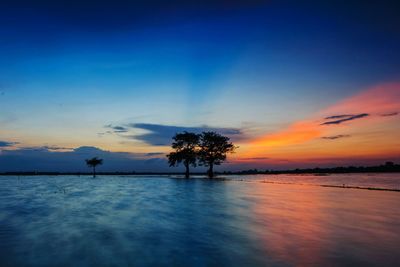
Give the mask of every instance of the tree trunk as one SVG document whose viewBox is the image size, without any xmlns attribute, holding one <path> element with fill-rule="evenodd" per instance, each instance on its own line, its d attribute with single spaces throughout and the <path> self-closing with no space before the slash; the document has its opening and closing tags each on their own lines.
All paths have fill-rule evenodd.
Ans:
<svg viewBox="0 0 400 267">
<path fill-rule="evenodd" d="M 185 162 L 184 166 L 185 164 L 185 178 L 189 178 L 189 174 L 190 176 L 189 171 L 189 163 L 187 162 Z"/>
<path fill-rule="evenodd" d="M 211 180 L 214 176 L 213 169 L 213 163 L 210 163 L 208 172 L 208 176 Z"/>
<path fill-rule="evenodd" d="M 94 166 L 93 168 L 93 178 L 97 177 L 96 176 L 96 171 Z"/>
</svg>

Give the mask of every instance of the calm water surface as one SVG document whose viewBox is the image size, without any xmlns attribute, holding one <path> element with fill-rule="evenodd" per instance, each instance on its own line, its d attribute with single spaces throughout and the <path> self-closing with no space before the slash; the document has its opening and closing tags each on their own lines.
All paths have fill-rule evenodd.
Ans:
<svg viewBox="0 0 400 267">
<path fill-rule="evenodd" d="M 229 176 L 229 179 L 251 181 L 259 181 L 277 183 L 285 183 L 307 185 L 326 185 L 354 187 L 370 188 L 391 189 L 400 190 L 400 173 L 351 173 L 347 174 L 300 174 L 296 175 L 290 174 L 268 175 L 249 175 L 245 176 L 239 175 L 235 175 Z"/>
<path fill-rule="evenodd" d="M 0 177 L 0 266 L 216 266 L 400 266 L 400 192 L 394 192 L 319 187 L 307 185 L 291 185 L 238 181 L 210 181 L 206 179 L 196 179 L 190 180 L 154 177 L 127 177 L 109 176 L 96 178 L 68 176 L 44 177 Z"/>
</svg>

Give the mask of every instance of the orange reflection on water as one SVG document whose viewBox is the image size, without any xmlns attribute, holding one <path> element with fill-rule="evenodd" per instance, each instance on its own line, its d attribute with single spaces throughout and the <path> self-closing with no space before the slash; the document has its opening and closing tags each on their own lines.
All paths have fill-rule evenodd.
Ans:
<svg viewBox="0 0 400 267">
<path fill-rule="evenodd" d="M 400 200 L 400 195 L 395 192 L 383 192 L 363 190 L 328 188 L 314 186 L 296 185 L 258 184 L 251 187 L 251 192 L 257 200 L 254 210 L 257 224 L 256 228 L 268 257 L 273 257 L 276 261 L 295 266 L 330 266 L 340 265 L 341 261 L 350 262 L 357 264 L 366 264 L 364 255 L 377 261 L 387 262 L 394 261 L 393 249 L 400 247 L 400 234 L 398 233 L 400 216 L 400 212 L 394 212 Z"/>
<path fill-rule="evenodd" d="M 268 195 L 267 199 L 258 205 L 255 210 L 256 215 L 268 226 L 266 230 L 263 234 L 263 238 L 268 251 L 275 257 L 287 263 L 294 264 L 297 266 L 307 266 L 311 263 L 317 263 L 321 261 L 319 258 L 323 249 L 323 244 L 318 240 L 328 238 L 323 225 L 321 225 L 319 216 L 321 216 L 322 202 L 318 194 L 310 194 L 305 188 L 297 186 L 289 186 L 271 185 L 276 190 L 271 190 L 270 186 L 264 185 L 257 188 L 255 194 Z"/>
</svg>

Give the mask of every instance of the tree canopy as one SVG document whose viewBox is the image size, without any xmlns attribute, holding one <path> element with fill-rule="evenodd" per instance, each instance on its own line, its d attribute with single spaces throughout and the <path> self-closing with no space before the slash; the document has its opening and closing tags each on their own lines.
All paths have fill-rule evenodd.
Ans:
<svg viewBox="0 0 400 267">
<path fill-rule="evenodd" d="M 214 165 L 219 165 L 227 159 L 227 153 L 233 153 L 236 147 L 231 143 L 229 138 L 215 132 L 204 132 L 200 134 L 185 132 L 182 133 L 177 133 L 173 138 L 172 148 L 175 150 L 167 155 L 170 166 L 177 166 L 182 163 L 185 167 L 185 177 L 189 178 L 189 166 L 196 167 L 197 164 L 208 167 L 207 175 L 211 178 L 214 176 L 213 169 Z"/>
<path fill-rule="evenodd" d="M 199 163 L 200 165 L 209 167 L 208 172 L 208 176 L 212 179 L 214 175 L 213 170 L 214 165 L 219 165 L 227 159 L 227 153 L 233 153 L 236 148 L 233 144 L 228 137 L 222 135 L 215 132 L 203 132 L 200 137 L 198 157 L 199 157 Z"/>
<path fill-rule="evenodd" d="M 196 167 L 197 157 L 197 150 L 199 142 L 200 137 L 198 134 L 186 132 L 181 133 L 177 133 L 173 138 L 172 147 L 175 151 L 168 154 L 167 156 L 170 166 L 176 166 L 182 163 L 185 167 L 185 177 L 189 179 L 189 166 Z"/>
<path fill-rule="evenodd" d="M 86 159 L 85 161 L 88 166 L 88 167 L 92 167 L 93 169 L 93 177 L 97 176 L 96 175 L 96 171 L 95 169 L 97 165 L 99 165 L 103 164 L 103 159 L 100 159 L 96 157 L 94 157 L 90 159 Z"/>
</svg>

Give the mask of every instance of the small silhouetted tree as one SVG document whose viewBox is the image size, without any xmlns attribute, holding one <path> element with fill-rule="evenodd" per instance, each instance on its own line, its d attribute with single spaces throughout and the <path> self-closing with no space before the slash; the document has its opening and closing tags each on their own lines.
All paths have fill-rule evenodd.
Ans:
<svg viewBox="0 0 400 267">
<path fill-rule="evenodd" d="M 227 153 L 232 153 L 235 151 L 236 147 L 231 143 L 229 138 L 225 136 L 219 134 L 215 132 L 203 132 L 200 136 L 199 151 L 198 153 L 200 165 L 204 166 L 209 167 L 207 173 L 209 178 L 214 178 L 214 173 L 213 169 L 214 165 L 219 165 L 226 160 Z"/>
<path fill-rule="evenodd" d="M 103 163 L 103 159 L 100 159 L 96 157 L 89 159 L 87 159 L 85 160 L 87 165 L 89 165 L 87 166 L 93 168 L 93 178 L 97 177 L 96 176 L 96 167 L 97 165 L 101 165 Z"/>
<path fill-rule="evenodd" d="M 173 142 L 171 146 L 175 151 L 168 154 L 167 156 L 170 166 L 176 166 L 183 162 L 185 169 L 185 178 L 189 178 L 190 173 L 189 172 L 189 167 L 191 166 L 196 167 L 197 155 L 197 150 L 199 142 L 199 135 L 194 133 L 186 132 L 181 133 L 177 133 L 173 138 Z"/>
</svg>

